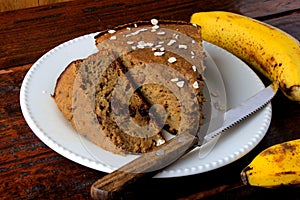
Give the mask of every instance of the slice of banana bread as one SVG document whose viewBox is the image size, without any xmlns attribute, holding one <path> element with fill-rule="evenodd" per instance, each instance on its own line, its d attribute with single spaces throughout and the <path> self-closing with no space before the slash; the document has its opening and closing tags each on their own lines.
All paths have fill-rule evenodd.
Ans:
<svg viewBox="0 0 300 200">
<path fill-rule="evenodd" d="M 74 61 L 68 66 L 58 79 L 53 97 L 58 107 L 79 133 L 86 136 L 90 140 L 104 149 L 116 153 L 123 154 L 124 152 L 137 153 L 147 152 L 164 143 L 165 139 L 160 131 L 162 127 L 172 133 L 188 132 L 194 134 L 200 127 L 202 116 L 202 107 L 204 99 L 203 92 L 203 55 L 201 35 L 201 28 L 185 22 L 151 20 L 151 22 L 139 22 L 120 26 L 114 29 L 102 32 L 94 38 L 99 51 L 85 59 Z"/>
<path fill-rule="evenodd" d="M 143 21 L 119 26 L 114 29 L 103 32 L 95 37 L 97 46 L 100 51 L 105 48 L 109 48 L 113 49 L 120 59 L 124 67 L 128 69 L 129 75 L 132 71 L 131 79 L 147 102 L 151 105 L 159 104 L 164 107 L 166 114 L 166 120 L 164 126 L 165 129 L 174 134 L 178 133 L 179 130 L 192 132 L 192 130 L 196 131 L 195 123 L 201 124 L 202 114 L 202 106 L 204 101 L 203 90 L 204 82 L 202 74 L 204 70 L 203 59 L 204 55 L 202 47 L 201 31 L 201 27 L 186 22 L 178 21 L 163 20 L 159 21 L 154 19 L 149 22 Z"/>
<path fill-rule="evenodd" d="M 114 153 L 123 154 L 126 152 L 135 153 L 141 153 L 148 152 L 156 146 L 165 142 L 160 132 L 160 128 L 154 123 L 151 124 L 148 113 L 149 107 L 144 103 L 142 98 L 136 92 L 132 94 L 132 99 L 129 110 L 131 111 L 128 115 L 122 116 L 118 118 L 118 124 L 114 113 L 111 109 L 111 100 L 112 92 L 117 83 L 120 78 L 124 77 L 125 70 L 114 57 L 114 54 L 110 51 L 102 51 L 90 56 L 85 59 L 72 62 L 64 71 L 58 79 L 53 97 L 58 107 L 67 119 L 71 121 L 75 129 L 81 134 L 85 136 L 90 140 L 104 149 Z M 129 126 L 128 120 L 133 120 L 140 123 L 135 130 Z M 137 128 L 150 124 L 150 131 L 142 132 Z M 116 109 L 125 107 L 127 102 L 119 101 Z M 126 87 L 131 88 L 130 82 L 126 81 Z M 131 133 L 125 133 L 130 129 Z"/>
</svg>

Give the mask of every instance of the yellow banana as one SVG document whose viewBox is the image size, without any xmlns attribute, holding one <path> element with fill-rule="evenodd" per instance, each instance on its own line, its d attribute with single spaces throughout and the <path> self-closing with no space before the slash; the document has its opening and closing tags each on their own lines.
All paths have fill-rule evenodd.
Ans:
<svg viewBox="0 0 300 200">
<path fill-rule="evenodd" d="M 272 81 L 278 81 L 282 91 L 289 99 L 300 102 L 300 42 L 288 34 L 272 26 L 248 17 L 228 12 L 218 11 L 214 11 L 210 12 L 201 12 L 193 14 L 190 22 L 202 26 L 202 36 L 204 40 L 221 47 L 227 50 L 241 59 Z"/>
<path fill-rule="evenodd" d="M 300 186 L 300 139 L 294 140 L 275 145 L 268 148 L 255 157 L 251 163 L 247 167 L 242 170 L 241 175 L 243 182 L 248 185 L 264 187 L 271 188 L 282 186 L 284 185 L 289 186 Z"/>
</svg>

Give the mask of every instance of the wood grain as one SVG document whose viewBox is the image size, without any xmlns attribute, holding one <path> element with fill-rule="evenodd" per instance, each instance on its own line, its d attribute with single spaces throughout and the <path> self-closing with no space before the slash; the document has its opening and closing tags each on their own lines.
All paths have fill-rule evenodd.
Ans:
<svg viewBox="0 0 300 200">
<path fill-rule="evenodd" d="M 1 159 L 0 170 L 0 199 L 32 199 L 50 197 L 62 194 L 66 198 L 71 196 L 78 199 L 89 196 L 89 187 L 97 178 L 97 173 L 75 164 L 59 155 L 42 143 L 32 132 L 26 123 L 22 115 L 19 103 L 19 93 L 22 80 L 31 65 L 25 65 L 4 70 L 0 70 L 0 139 L 1 143 L 0 148 L 0 161 Z M 81 182 L 78 186 L 78 180 L 86 179 L 85 183 Z M 78 189 L 82 191 L 77 193 Z M 43 191 L 49 191 L 44 194 Z"/>
<path fill-rule="evenodd" d="M 143 19 L 150 19 L 154 17 L 165 19 L 178 19 L 188 21 L 192 13 L 200 11 L 211 10 L 226 10 L 244 14 L 251 17 L 271 16 L 277 13 L 273 20 L 274 24 L 277 18 L 281 16 L 279 28 L 283 26 L 291 32 L 289 33 L 300 39 L 297 29 L 299 26 L 299 10 L 300 8 L 299 1 L 277 1 L 281 2 L 280 6 L 274 8 L 274 1 L 264 1 L 260 8 L 261 15 L 258 15 L 258 11 L 252 8 L 256 8 L 256 1 L 247 2 L 246 0 L 237 2 L 232 0 L 224 2 L 216 0 L 211 1 L 208 6 L 202 1 L 182 0 L 184 1 L 168 1 L 150 0 L 137 3 L 137 1 L 131 0 L 120 2 L 112 0 L 102 1 L 96 1 L 79 0 L 71 2 L 61 3 L 54 6 L 43 6 L 27 10 L 22 10 L 18 12 L 19 16 L 15 16 L 15 12 L 7 13 L 0 13 L 0 24 L 2 24 L 0 31 L 0 69 L 25 64 L 32 63 L 49 50 L 59 44 L 75 37 L 113 27 L 117 25 Z M 296 12 L 296 16 L 290 15 L 290 11 Z M 289 4 L 296 5 L 293 7 Z"/>
<path fill-rule="evenodd" d="M 57 3 L 69 1 L 71 0 L 1 0 L 0 3 L 0 12 L 9 11 L 14 10 L 27 8 L 39 6 L 43 5 L 47 5 Z"/>
<path fill-rule="evenodd" d="M 248 16 L 254 17 L 283 29 L 295 37 L 300 39 L 299 18 L 300 20 L 299 1 L 273 0 L 274 1 L 236 0 L 221 1 L 217 0 L 207 1 L 194 1 L 190 0 L 174 1 L 137 0 L 119 1 L 77 0 L 73 2 L 65 2 L 54 5 L 0 13 L 0 170 L 0 199 L 90 199 L 89 189 L 94 182 L 106 174 L 83 166 L 69 160 L 58 154 L 41 142 L 31 130 L 23 118 L 19 102 L 19 94 L 21 85 L 25 75 L 35 61 L 42 55 L 60 43 L 81 35 L 97 31 L 123 23 L 139 19 L 149 19 L 155 17 L 189 20 L 190 13 L 207 10 L 226 10 L 244 14 Z M 279 92 L 272 101 L 273 111 L 271 125 L 265 137 L 250 153 L 233 163 L 218 169 L 205 173 L 184 177 L 161 179 L 151 179 L 128 189 L 128 192 L 123 196 L 127 199 L 174 199 L 192 197 L 202 191 L 209 191 L 224 185 L 234 185 L 240 181 L 239 172 L 262 150 L 277 143 L 299 138 L 300 130 L 300 109 L 299 104 L 289 101 Z M 299 189 L 285 188 L 272 190 L 260 188 L 242 187 L 219 194 L 209 199 L 299 199 L 300 193 Z M 260 76 L 267 85 L 267 80 Z"/>
</svg>

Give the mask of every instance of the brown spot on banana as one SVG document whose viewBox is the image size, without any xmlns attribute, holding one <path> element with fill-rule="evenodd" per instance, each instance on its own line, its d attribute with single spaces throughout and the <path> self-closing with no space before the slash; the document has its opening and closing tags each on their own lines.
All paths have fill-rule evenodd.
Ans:
<svg viewBox="0 0 300 200">
<path fill-rule="evenodd" d="M 289 151 L 294 151 L 298 148 L 296 146 L 289 143 L 282 143 L 281 145 L 284 150 Z"/>
<path fill-rule="evenodd" d="M 280 87 L 282 91 L 285 95 L 286 96 L 290 99 L 294 101 L 296 100 L 294 99 L 299 99 L 300 93 L 300 85 L 294 85 L 288 88 L 284 83 L 280 83 Z M 300 101 L 296 101 L 299 103 L 300 103 Z"/>
<path fill-rule="evenodd" d="M 285 171 L 283 172 L 277 173 L 274 175 L 279 176 L 289 174 L 298 174 L 294 171 Z"/>
<path fill-rule="evenodd" d="M 279 154 L 285 155 L 287 153 L 285 152 L 290 152 L 298 150 L 296 149 L 298 148 L 294 145 L 289 143 L 282 143 L 276 148 L 269 148 L 265 150 L 262 153 L 261 151 L 261 156 L 264 156 Z"/>
</svg>

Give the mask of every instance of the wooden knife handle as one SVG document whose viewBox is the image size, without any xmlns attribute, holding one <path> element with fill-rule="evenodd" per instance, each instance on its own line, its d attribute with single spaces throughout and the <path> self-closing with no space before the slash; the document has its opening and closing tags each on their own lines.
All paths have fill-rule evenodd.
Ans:
<svg viewBox="0 0 300 200">
<path fill-rule="evenodd" d="M 197 144 L 198 139 L 196 137 L 189 134 L 179 134 L 155 150 L 149 153 L 145 153 L 138 158 L 116 170 L 111 173 L 106 175 L 95 182 L 93 184 L 91 187 L 91 197 L 94 199 L 118 199 L 122 198 L 122 192 L 130 185 L 134 184 L 139 180 L 151 177 L 164 168 L 172 163 L 183 155 L 193 147 Z"/>
</svg>

